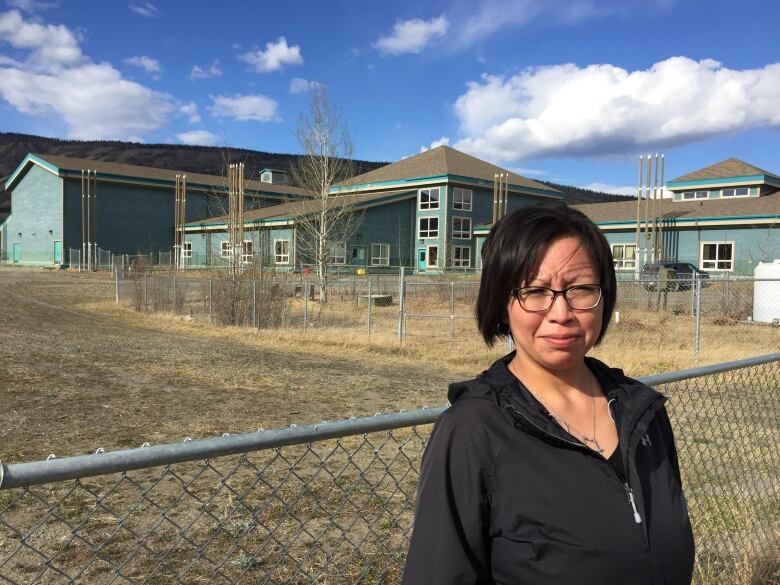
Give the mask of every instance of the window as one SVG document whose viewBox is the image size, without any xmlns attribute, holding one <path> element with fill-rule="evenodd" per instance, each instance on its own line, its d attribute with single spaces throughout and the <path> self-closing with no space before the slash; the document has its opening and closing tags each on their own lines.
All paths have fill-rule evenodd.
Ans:
<svg viewBox="0 0 780 585">
<path fill-rule="evenodd" d="M 615 270 L 619 270 L 634 269 L 636 266 L 636 248 L 635 244 L 612 244 L 612 252 Z"/>
<path fill-rule="evenodd" d="M 453 210 L 472 211 L 472 191 L 470 190 L 455 188 L 453 192 Z"/>
<path fill-rule="evenodd" d="M 471 264 L 470 259 L 471 253 L 471 248 L 466 246 L 453 246 L 453 252 L 452 261 L 453 267 L 460 268 L 469 268 Z"/>
<path fill-rule="evenodd" d="M 242 263 L 253 263 L 253 243 L 250 239 L 243 242 L 242 253 Z"/>
<path fill-rule="evenodd" d="M 438 246 L 428 246 L 427 250 L 426 261 L 426 267 L 438 267 Z"/>
<path fill-rule="evenodd" d="M 224 258 L 229 259 L 231 256 L 230 249 L 230 245 L 229 241 L 222 241 L 221 243 L 220 254 L 221 258 Z"/>
<path fill-rule="evenodd" d="M 701 245 L 701 257 L 700 268 L 706 270 L 729 271 L 733 270 L 734 242 L 703 242 Z"/>
<path fill-rule="evenodd" d="M 182 258 L 192 258 L 192 242 L 184 242 L 182 246 Z"/>
<path fill-rule="evenodd" d="M 728 188 L 722 190 L 722 197 L 737 197 L 748 196 L 750 195 L 750 191 L 748 187 L 741 187 L 739 188 Z"/>
<path fill-rule="evenodd" d="M 687 191 L 682 193 L 682 200 L 704 199 L 708 199 L 708 191 Z"/>
<path fill-rule="evenodd" d="M 424 217 L 419 219 L 419 239 L 428 238 L 437 238 L 439 234 L 439 219 L 435 217 Z"/>
<path fill-rule="evenodd" d="M 471 218 L 464 218 L 454 217 L 452 220 L 452 238 L 461 239 L 471 239 Z"/>
<path fill-rule="evenodd" d="M 274 260 L 275 264 L 289 264 L 290 262 L 289 247 L 290 241 L 285 239 L 283 240 L 274 240 Z"/>
<path fill-rule="evenodd" d="M 343 242 L 334 244 L 331 248 L 329 260 L 330 264 L 338 265 L 342 265 L 346 263 L 346 244 Z"/>
<path fill-rule="evenodd" d="M 371 266 L 389 266 L 389 244 L 372 244 L 371 249 Z"/>
<path fill-rule="evenodd" d="M 430 188 L 420 189 L 419 194 L 419 210 L 430 210 L 439 209 L 440 188 L 438 187 Z"/>
</svg>

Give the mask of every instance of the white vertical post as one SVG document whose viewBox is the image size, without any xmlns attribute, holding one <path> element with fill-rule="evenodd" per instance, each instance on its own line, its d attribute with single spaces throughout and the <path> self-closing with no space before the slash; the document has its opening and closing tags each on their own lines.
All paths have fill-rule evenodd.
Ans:
<svg viewBox="0 0 780 585">
<path fill-rule="evenodd" d="M 115 276 L 115 304 L 119 304 L 120 299 L 119 282 L 119 271 L 120 270 L 116 269 L 114 270 Z"/>
<path fill-rule="evenodd" d="M 304 335 L 307 331 L 308 325 L 308 294 L 309 284 L 306 282 L 304 282 L 302 292 L 304 296 L 304 308 L 303 331 Z"/>
<path fill-rule="evenodd" d="M 399 292 L 399 306 L 398 327 L 397 331 L 398 341 L 402 342 L 405 336 L 404 326 L 405 328 L 405 292 L 404 288 L 405 284 L 404 281 L 405 269 L 402 265 L 400 269 Z"/>
<path fill-rule="evenodd" d="M 698 361 L 700 352 L 701 332 L 701 278 L 697 275 L 695 275 L 695 288 L 696 306 L 695 329 L 694 359 Z"/>
<path fill-rule="evenodd" d="M 450 316 L 451 323 L 450 332 L 450 347 L 454 352 L 455 346 L 455 286 L 454 282 L 451 283 Z"/>
<path fill-rule="evenodd" d="M 253 279 L 252 284 L 252 326 L 257 328 L 257 322 L 256 299 L 256 281 L 257 280 Z"/>
<path fill-rule="evenodd" d="M 369 278 L 368 284 L 367 321 L 367 336 L 369 337 L 371 336 L 372 318 L 372 283 Z"/>
</svg>

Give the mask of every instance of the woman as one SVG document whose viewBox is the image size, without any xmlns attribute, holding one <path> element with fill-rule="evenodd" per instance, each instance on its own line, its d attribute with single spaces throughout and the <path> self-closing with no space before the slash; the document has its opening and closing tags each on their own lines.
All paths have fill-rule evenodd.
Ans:
<svg viewBox="0 0 780 585">
<path fill-rule="evenodd" d="M 604 337 L 615 302 L 616 284 L 610 248 L 600 230 L 583 213 L 561 205 L 521 209 L 494 225 L 483 248 L 483 270 L 476 312 L 479 329 L 489 346 L 500 336 L 510 335 L 516 349 L 473 380 L 449 386 L 450 408 L 438 419 L 423 458 L 412 539 L 403 581 L 407 585 L 425 584 L 602 585 L 688 585 L 691 580 L 694 550 L 672 433 L 662 395 L 585 354 Z"/>
</svg>

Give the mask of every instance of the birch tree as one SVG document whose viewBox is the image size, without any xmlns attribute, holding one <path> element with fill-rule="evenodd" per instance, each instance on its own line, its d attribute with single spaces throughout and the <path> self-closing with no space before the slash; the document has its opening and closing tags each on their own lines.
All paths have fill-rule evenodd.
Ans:
<svg viewBox="0 0 780 585">
<path fill-rule="evenodd" d="M 359 223 L 355 196 L 346 191 L 331 193 L 333 185 L 355 174 L 355 166 L 352 160 L 352 140 L 340 109 L 330 103 L 325 87 L 317 86 L 311 90 L 308 111 L 299 117 L 296 133 L 303 154 L 293 163 L 291 170 L 294 181 L 301 187 L 313 193 L 313 198 L 288 199 L 296 229 L 296 243 L 300 257 L 309 259 L 313 264 L 319 290 L 320 303 L 324 305 L 327 301 L 328 268 L 334 246 L 345 245 Z"/>
</svg>

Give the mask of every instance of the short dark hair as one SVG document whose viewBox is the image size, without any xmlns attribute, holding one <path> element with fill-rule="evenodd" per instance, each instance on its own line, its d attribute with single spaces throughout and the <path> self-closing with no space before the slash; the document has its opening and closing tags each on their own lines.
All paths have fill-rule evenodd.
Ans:
<svg viewBox="0 0 780 585">
<path fill-rule="evenodd" d="M 512 289 L 529 282 L 536 277 L 540 265 L 550 246 L 562 237 L 572 236 L 579 239 L 595 266 L 602 289 L 603 315 L 602 326 L 596 344 L 600 342 L 607 330 L 616 299 L 616 279 L 610 246 L 602 232 L 585 214 L 562 203 L 539 205 L 518 209 L 495 223 L 482 247 L 482 266 L 481 283 L 476 305 L 476 316 L 479 329 L 486 343 L 492 347 L 499 336 L 510 335 L 507 307 Z"/>
</svg>

